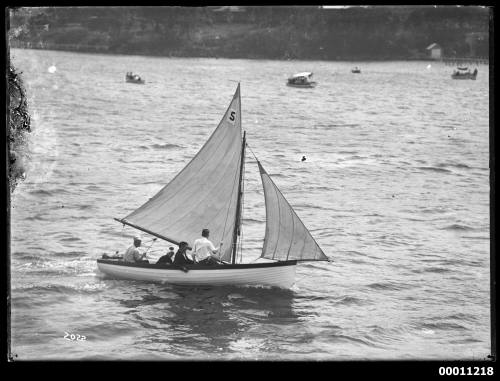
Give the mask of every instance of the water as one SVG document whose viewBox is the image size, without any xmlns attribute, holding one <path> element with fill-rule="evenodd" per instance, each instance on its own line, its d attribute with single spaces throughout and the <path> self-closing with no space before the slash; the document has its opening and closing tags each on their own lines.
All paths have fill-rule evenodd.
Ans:
<svg viewBox="0 0 500 381">
<path fill-rule="evenodd" d="M 82 54 L 50 51 L 12 50 L 13 63 L 24 73 L 33 125 L 28 152 L 27 177 L 12 196 L 12 244 L 11 251 L 12 289 L 12 350 L 18 359 L 239 359 L 335 360 L 362 359 L 482 359 L 490 353 L 489 279 L 489 80 L 486 66 L 480 66 L 477 81 L 455 81 L 450 78 L 452 68 L 439 63 L 417 62 L 375 62 L 365 63 L 163 58 Z M 247 132 L 248 143 L 333 263 L 306 263 L 298 266 L 296 284 L 289 290 L 244 287 L 194 288 L 106 279 L 98 273 L 95 258 L 127 247 L 135 230 L 121 227 L 112 217 L 124 217 L 163 187 L 195 154 L 218 124 L 236 88 L 241 80 L 243 127 Z M 264 202 L 257 169 L 249 151 L 245 186 L 244 233 L 245 261 L 258 257 L 265 229 Z M 319 85 L 314 90 L 285 87 L 286 77 L 294 72 L 312 70 Z M 146 85 L 125 84 L 125 72 L 133 70 L 146 77 Z M 85 335 L 86 341 L 68 341 L 65 334 Z M 160 242 L 150 249 L 152 259 L 160 256 Z M 351 67 L 359 65 L 363 74 L 350 74 Z"/>
</svg>

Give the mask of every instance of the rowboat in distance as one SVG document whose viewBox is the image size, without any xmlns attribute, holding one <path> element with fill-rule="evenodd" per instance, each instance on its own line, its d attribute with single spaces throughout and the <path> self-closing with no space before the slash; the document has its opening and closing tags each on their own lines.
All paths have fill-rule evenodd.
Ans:
<svg viewBox="0 0 500 381">
<path fill-rule="evenodd" d="M 313 72 L 302 72 L 300 73 L 295 74 L 288 78 L 287 82 L 287 86 L 303 88 L 312 88 L 316 86 L 317 82 L 312 81 Z"/>
<path fill-rule="evenodd" d="M 352 73 L 361 73 L 361 69 L 360 68 L 356 66 L 356 67 L 351 70 Z"/>
<path fill-rule="evenodd" d="M 127 72 L 126 75 L 126 82 L 131 83 L 140 84 L 144 84 L 145 82 L 145 80 L 141 78 L 138 74 L 135 74 L 131 72 Z"/>
<path fill-rule="evenodd" d="M 451 76 L 452 79 L 467 79 L 476 80 L 476 79 L 478 72 L 477 67 L 472 73 L 469 68 L 465 67 L 457 67 L 457 68 L 453 73 Z"/>
<path fill-rule="evenodd" d="M 97 267 L 105 276 L 114 278 L 186 285 L 246 285 L 290 288 L 295 281 L 296 265 L 302 261 L 330 261 L 253 152 L 261 179 L 266 211 L 266 227 L 262 250 L 259 258 L 245 263 L 242 214 L 245 175 L 246 131 L 242 135 L 240 87 L 239 83 L 235 94 L 217 128 L 189 163 L 153 197 L 123 218 L 115 218 L 118 222 L 153 236 L 153 240 L 163 240 L 179 246 L 181 242 L 186 242 L 190 249 L 204 228 L 208 229 L 215 242 L 224 243 L 217 254 L 219 262 L 211 265 L 193 264 L 184 265 L 129 262 L 105 254 L 97 260 Z"/>
</svg>

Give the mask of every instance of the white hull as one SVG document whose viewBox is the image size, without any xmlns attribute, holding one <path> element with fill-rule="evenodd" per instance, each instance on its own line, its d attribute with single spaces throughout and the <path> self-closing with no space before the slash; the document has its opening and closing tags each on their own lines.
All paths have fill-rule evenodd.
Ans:
<svg viewBox="0 0 500 381">
<path fill-rule="evenodd" d="M 283 288 L 289 288 L 293 285 L 295 278 L 296 261 L 233 265 L 227 265 L 207 267 L 204 268 L 187 265 L 188 271 L 185 272 L 179 268 L 171 266 L 137 265 L 123 264 L 123 262 L 118 263 L 108 260 L 98 260 L 97 264 L 100 271 L 105 274 L 114 278 L 167 283 L 183 285 L 211 285 L 215 286 L 232 285 L 256 285 L 271 286 Z"/>
<path fill-rule="evenodd" d="M 316 87 L 317 83 L 315 82 L 311 82 L 303 84 L 287 83 L 287 86 L 301 88 L 312 88 Z"/>
</svg>

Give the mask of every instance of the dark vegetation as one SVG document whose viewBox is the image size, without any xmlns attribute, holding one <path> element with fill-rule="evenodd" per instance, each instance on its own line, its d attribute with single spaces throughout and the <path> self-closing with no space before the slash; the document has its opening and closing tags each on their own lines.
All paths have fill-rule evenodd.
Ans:
<svg viewBox="0 0 500 381">
<path fill-rule="evenodd" d="M 7 132 L 8 142 L 8 151 L 9 157 L 8 166 L 8 173 L 10 192 L 14 191 L 19 181 L 23 179 L 25 170 L 23 164 L 23 160 L 27 139 L 27 135 L 30 131 L 30 117 L 28 113 L 25 90 L 24 90 L 21 78 L 16 72 L 17 71 L 10 65 L 8 75 L 8 91 L 10 99 L 9 108 L 8 133 Z"/>
<path fill-rule="evenodd" d="M 441 45 L 446 56 L 470 57 L 488 57 L 488 40 L 490 9 L 482 7 L 428 6 L 394 6 L 352 7 L 344 9 L 322 9 L 318 7 L 262 7 L 246 6 L 221 9 L 217 7 L 90 7 L 22 8 L 11 11 L 10 41 L 12 46 L 123 54 L 142 54 L 147 55 L 246 58 L 351 60 L 420 59 L 428 58 L 426 47 L 433 43 Z"/>
</svg>

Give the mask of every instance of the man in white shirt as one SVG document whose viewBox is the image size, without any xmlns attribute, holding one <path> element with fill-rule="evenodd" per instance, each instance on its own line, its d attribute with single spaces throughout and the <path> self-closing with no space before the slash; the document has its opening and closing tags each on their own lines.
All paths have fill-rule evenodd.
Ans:
<svg viewBox="0 0 500 381">
<path fill-rule="evenodd" d="M 147 260 L 143 260 L 145 254 L 141 254 L 139 250 L 138 249 L 141 245 L 142 240 L 139 236 L 135 236 L 133 245 L 130 246 L 125 253 L 123 257 L 123 261 L 132 263 L 143 262 L 148 262 Z"/>
<path fill-rule="evenodd" d="M 203 229 L 201 238 L 195 240 L 192 249 L 192 254 L 193 258 L 197 263 L 206 264 L 215 264 L 220 263 L 218 259 L 211 255 L 218 253 L 222 246 L 222 241 L 219 248 L 215 248 L 212 242 L 208 239 L 209 235 L 209 229 Z"/>
</svg>

